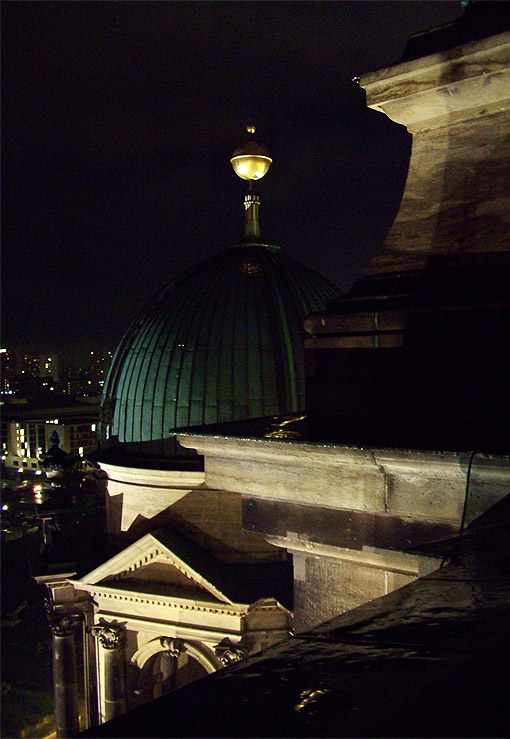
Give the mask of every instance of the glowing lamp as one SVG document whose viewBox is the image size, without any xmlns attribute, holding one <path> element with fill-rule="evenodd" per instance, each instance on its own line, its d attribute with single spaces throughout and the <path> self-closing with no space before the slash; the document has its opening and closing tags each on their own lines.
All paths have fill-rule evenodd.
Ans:
<svg viewBox="0 0 510 739">
<path fill-rule="evenodd" d="M 247 180 L 257 180 L 262 178 L 268 171 L 272 161 L 268 151 L 264 146 L 253 141 L 249 141 L 244 143 L 234 151 L 230 161 L 235 172 L 240 178 Z M 247 132 L 253 135 L 255 131 L 255 127 L 251 125 L 247 125 Z"/>
</svg>

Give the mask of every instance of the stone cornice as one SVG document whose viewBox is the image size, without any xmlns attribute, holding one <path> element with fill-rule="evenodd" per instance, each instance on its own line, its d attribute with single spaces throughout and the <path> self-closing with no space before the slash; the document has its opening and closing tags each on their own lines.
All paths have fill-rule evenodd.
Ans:
<svg viewBox="0 0 510 739">
<path fill-rule="evenodd" d="M 508 62 L 508 46 L 510 42 L 510 31 L 499 34 L 412 60 L 400 63 L 361 75 L 359 79 L 362 87 L 366 89 L 366 86 L 381 83 L 381 88 L 371 87 L 374 92 L 382 89 L 382 85 L 397 78 L 414 75 L 415 79 L 422 80 L 421 85 L 426 84 L 434 86 L 441 81 L 445 68 L 452 67 L 452 76 L 467 59 L 475 59 L 481 62 L 497 63 L 502 53 L 505 67 Z M 458 79 L 465 77 L 470 72 L 463 67 L 458 73 Z M 372 104 L 377 99 L 367 97 L 367 103 Z M 471 75 L 477 74 L 476 68 L 472 68 Z"/>
<path fill-rule="evenodd" d="M 442 477 L 445 473 L 449 475 L 463 475 L 462 467 L 470 452 L 455 452 L 428 450 L 370 448 L 318 442 L 277 440 L 272 439 L 231 437 L 215 435 L 187 433 L 177 435 L 180 444 L 187 448 L 195 449 L 206 458 L 212 456 L 227 460 L 235 458 L 257 461 L 302 461 L 307 455 L 316 464 L 332 464 L 337 467 L 357 465 L 381 472 L 381 464 L 405 467 L 409 473 L 421 474 L 424 465 L 430 470 L 434 470 Z M 506 475 L 510 465 L 510 456 L 484 454 L 479 456 L 484 459 L 486 468 L 504 468 Z"/>
<path fill-rule="evenodd" d="M 194 489 L 204 482 L 204 472 L 200 472 L 173 470 L 145 469 L 109 464 L 101 462 L 100 467 L 107 473 L 109 480 L 120 482 L 127 484 L 146 486 L 165 489 L 174 488 Z"/>
<path fill-rule="evenodd" d="M 384 550 L 379 551 L 374 548 L 364 547 L 361 551 L 311 541 L 306 539 L 300 539 L 295 533 L 285 537 L 266 535 L 266 539 L 274 545 L 288 550 L 288 551 L 311 555 L 336 559 L 377 569 L 383 569 L 393 572 L 418 575 L 419 571 L 418 558 L 414 555 Z"/>
<path fill-rule="evenodd" d="M 443 452 L 360 448 L 301 442 L 289 442 L 260 439 L 244 439 L 188 434 L 177 437 L 183 446 L 196 449 L 205 459 L 206 482 L 212 486 L 221 484 L 224 489 L 260 499 L 344 510 L 349 510 L 459 525 L 462 513 L 471 452 Z M 478 501 L 476 509 L 477 516 L 501 497 L 510 479 L 510 457 L 478 453 L 471 469 L 471 483 L 491 488 Z"/>
<path fill-rule="evenodd" d="M 187 641 L 198 641 L 211 648 L 226 636 L 238 638 L 243 629 L 243 620 L 239 619 L 233 620 L 227 625 L 223 622 L 220 626 L 204 625 L 197 622 L 193 624 L 175 623 L 154 617 L 145 619 L 127 614 L 123 614 L 127 629 L 139 632 L 141 642 L 148 638 L 150 642 L 145 642 L 145 648 L 150 644 L 155 631 L 162 633 L 172 638 L 178 638 Z"/>
<path fill-rule="evenodd" d="M 510 109 L 510 33 L 505 33 L 462 46 L 365 75 L 360 78 L 360 84 L 366 91 L 368 106 L 385 114 L 394 121 L 406 126 L 413 133 L 504 110 Z"/>
<path fill-rule="evenodd" d="M 239 617 L 243 616 L 248 610 L 248 604 L 232 604 L 224 605 L 218 602 L 213 604 L 196 600 L 192 601 L 188 599 L 159 595 L 142 593 L 137 591 L 125 590 L 70 580 L 74 586 L 86 591 L 95 599 L 102 598 L 120 604 L 134 603 L 147 606 L 157 606 L 167 609 L 174 609 L 182 611 L 190 611 Z"/>
<path fill-rule="evenodd" d="M 259 460 L 265 460 L 280 459 L 283 453 L 288 460 L 294 459 L 301 460 L 303 453 L 309 454 L 316 458 L 317 463 L 358 464 L 364 466 L 371 466 L 373 462 L 372 450 L 356 447 L 331 443 L 325 444 L 305 441 L 301 442 L 296 441 L 291 443 L 285 440 L 243 437 L 230 437 L 219 435 L 206 435 L 192 433 L 178 434 L 177 439 L 182 446 L 193 449 L 201 449 L 200 454 L 226 458 L 245 457 L 247 452 Z M 332 460 L 326 459 L 332 456 Z M 207 479 L 207 467 L 205 473 Z"/>
</svg>

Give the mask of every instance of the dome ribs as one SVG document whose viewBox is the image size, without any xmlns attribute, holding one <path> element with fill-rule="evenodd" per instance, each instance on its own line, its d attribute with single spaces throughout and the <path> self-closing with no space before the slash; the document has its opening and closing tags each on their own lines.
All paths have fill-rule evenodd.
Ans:
<svg viewBox="0 0 510 739">
<path fill-rule="evenodd" d="M 189 268 L 162 290 L 131 325 L 119 345 L 106 381 L 102 404 L 102 448 L 124 447 L 143 455 L 187 455 L 170 436 L 170 429 L 273 415 L 286 415 L 304 409 L 304 317 L 309 313 L 324 309 L 327 301 L 342 294 L 333 284 L 294 259 L 267 245 L 244 244 L 232 247 Z"/>
</svg>

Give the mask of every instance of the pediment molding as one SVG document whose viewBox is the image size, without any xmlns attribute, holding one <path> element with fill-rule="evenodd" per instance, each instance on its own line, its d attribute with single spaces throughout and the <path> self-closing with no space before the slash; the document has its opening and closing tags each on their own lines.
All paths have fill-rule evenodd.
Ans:
<svg viewBox="0 0 510 739">
<path fill-rule="evenodd" d="M 164 563 L 178 572 L 190 581 L 190 586 L 195 585 L 196 589 L 205 591 L 221 603 L 232 604 L 232 600 L 227 596 L 209 579 L 178 556 L 170 549 L 157 539 L 155 535 L 149 533 L 89 573 L 77 580 L 73 580 L 74 585 L 89 592 L 103 590 L 109 593 L 118 591 L 119 585 L 114 589 L 107 584 L 115 582 L 120 584 L 123 580 L 152 563 Z M 157 596 L 167 605 L 168 597 Z M 177 603 L 186 601 L 186 599 L 172 598 Z M 135 593 L 138 598 L 144 599 L 143 593 Z M 155 597 L 152 595 L 146 598 L 153 601 Z"/>
</svg>

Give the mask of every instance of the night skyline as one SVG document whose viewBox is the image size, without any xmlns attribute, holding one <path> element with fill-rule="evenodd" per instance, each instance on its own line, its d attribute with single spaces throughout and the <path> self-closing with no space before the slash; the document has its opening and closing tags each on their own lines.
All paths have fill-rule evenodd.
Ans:
<svg viewBox="0 0 510 739">
<path fill-rule="evenodd" d="M 176 3 L 35 3 L 7 2 L 3 4 L 3 344 L 60 352 L 83 346 L 114 347 L 145 304 L 180 271 L 238 240 L 242 230 L 244 184 L 232 171 L 229 160 L 233 150 L 246 136 L 244 128 L 250 115 L 274 160 L 271 170 L 260 186 L 262 235 L 346 289 L 380 245 L 396 213 L 406 174 L 411 138 L 404 129 L 365 107 L 364 94 L 350 78 L 398 61 L 410 36 L 456 18 L 463 12 L 460 2 Z"/>
</svg>

